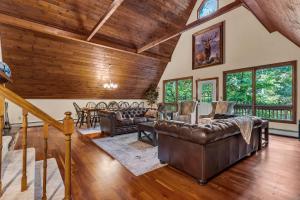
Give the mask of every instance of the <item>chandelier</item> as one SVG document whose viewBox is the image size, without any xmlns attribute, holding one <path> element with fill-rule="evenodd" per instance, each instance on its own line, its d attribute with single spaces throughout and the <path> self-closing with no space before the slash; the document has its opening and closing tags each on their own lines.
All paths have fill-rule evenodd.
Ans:
<svg viewBox="0 0 300 200">
<path fill-rule="evenodd" d="M 117 89 L 118 88 L 118 84 L 114 83 L 110 80 L 109 81 L 109 82 L 104 83 L 103 86 L 105 89 L 109 89 L 109 90 L 113 89 Z M 110 72 L 111 65 L 109 65 L 106 70 L 107 70 L 107 73 L 109 76 Z"/>
<path fill-rule="evenodd" d="M 117 89 L 118 88 L 118 84 L 114 83 L 110 80 L 109 83 L 104 83 L 103 86 L 105 89 Z"/>
</svg>

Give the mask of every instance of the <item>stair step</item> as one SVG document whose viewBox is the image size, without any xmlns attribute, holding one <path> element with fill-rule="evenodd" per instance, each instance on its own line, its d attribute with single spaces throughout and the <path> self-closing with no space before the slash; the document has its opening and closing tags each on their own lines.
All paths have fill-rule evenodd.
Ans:
<svg viewBox="0 0 300 200">
<path fill-rule="evenodd" d="M 54 158 L 50 158 L 52 159 L 47 159 L 47 195 L 48 199 L 55 200 L 62 200 L 64 197 L 64 190 L 65 190 L 63 181 L 56 161 Z M 35 172 L 35 199 L 38 200 L 42 198 L 42 188 L 43 168 L 43 161 L 37 161 L 35 167 L 36 167 Z"/>
<path fill-rule="evenodd" d="M 34 190 L 35 162 L 35 148 L 27 148 L 27 179 L 28 187 L 26 191 L 22 192 L 21 191 L 22 164 L 22 150 L 9 151 L 3 163 L 2 173 L 3 175 L 2 181 L 3 185 L 3 193 L 1 199 L 6 200 L 27 200 L 34 199 Z"/>
</svg>

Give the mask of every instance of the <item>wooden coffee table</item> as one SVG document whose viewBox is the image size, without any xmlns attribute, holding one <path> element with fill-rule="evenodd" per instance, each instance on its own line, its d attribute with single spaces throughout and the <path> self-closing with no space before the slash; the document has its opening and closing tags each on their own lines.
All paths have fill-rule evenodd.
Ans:
<svg viewBox="0 0 300 200">
<path fill-rule="evenodd" d="M 138 124 L 138 140 L 149 144 L 153 146 L 157 146 L 157 132 L 156 132 L 154 127 L 156 122 L 146 122 Z"/>
</svg>

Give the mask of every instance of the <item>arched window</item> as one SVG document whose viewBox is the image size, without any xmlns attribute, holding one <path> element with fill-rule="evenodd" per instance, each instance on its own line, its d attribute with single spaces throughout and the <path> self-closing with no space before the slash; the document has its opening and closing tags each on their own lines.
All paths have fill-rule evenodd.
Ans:
<svg viewBox="0 0 300 200">
<path fill-rule="evenodd" d="M 198 19 L 199 19 L 203 17 L 207 16 L 213 13 L 218 10 L 219 4 L 218 0 L 203 0 L 203 1 L 200 6 L 198 10 L 198 17 L 197 15 Z"/>
</svg>

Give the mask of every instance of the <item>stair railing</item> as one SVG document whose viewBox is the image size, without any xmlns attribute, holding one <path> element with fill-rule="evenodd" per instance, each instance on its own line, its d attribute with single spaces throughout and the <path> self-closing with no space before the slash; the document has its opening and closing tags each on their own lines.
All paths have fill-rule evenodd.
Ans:
<svg viewBox="0 0 300 200">
<path fill-rule="evenodd" d="M 25 191 L 28 187 L 27 182 L 27 139 L 28 117 L 28 113 L 30 113 L 43 121 L 44 125 L 43 126 L 44 153 L 43 166 L 43 190 L 42 199 L 45 200 L 47 199 L 47 165 L 48 143 L 48 127 L 53 126 L 65 135 L 65 162 L 64 166 L 65 174 L 64 180 L 65 188 L 65 195 L 64 200 L 69 200 L 72 198 L 71 195 L 71 137 L 74 131 L 74 122 L 71 116 L 71 112 L 66 112 L 65 117 L 62 123 L 54 119 L 50 116 L 26 100 L 4 86 L 6 83 L 12 81 L 2 72 L 0 72 L 0 138 L 0 169 L 2 168 L 2 149 L 3 145 L 2 136 L 4 125 L 4 113 L 5 98 L 22 108 L 22 114 L 23 118 L 22 123 L 22 132 L 23 130 L 22 139 L 22 170 L 21 187 L 21 191 Z M 0 170 L 0 195 L 2 194 L 2 175 Z"/>
</svg>

